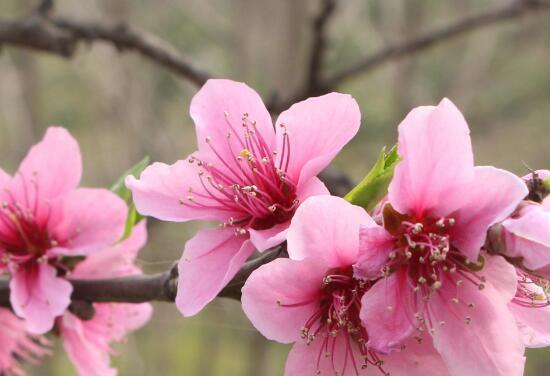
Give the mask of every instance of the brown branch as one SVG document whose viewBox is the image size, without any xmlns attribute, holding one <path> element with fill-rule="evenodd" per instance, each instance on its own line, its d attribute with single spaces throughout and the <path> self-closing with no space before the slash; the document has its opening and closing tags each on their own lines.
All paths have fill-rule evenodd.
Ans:
<svg viewBox="0 0 550 376">
<path fill-rule="evenodd" d="M 137 52 L 147 59 L 201 87 L 211 75 L 194 66 L 187 58 L 179 54 L 174 48 L 158 38 L 151 35 L 137 31 L 124 24 L 108 25 L 97 22 L 88 22 L 72 20 L 60 17 L 48 16 L 39 12 L 30 16 L 14 21 L 0 20 L 0 46 L 4 44 L 55 54 L 65 58 L 71 58 L 74 54 L 78 45 L 82 43 L 105 42 L 111 44 L 120 52 L 129 51 Z M 46 3 L 45 12 L 50 11 Z"/>
<path fill-rule="evenodd" d="M 315 93 L 323 89 L 321 86 L 324 60 L 327 46 L 327 41 L 326 30 L 332 15 L 333 15 L 336 8 L 337 0 L 322 0 L 321 10 L 320 11 L 313 21 L 313 34 L 312 43 L 309 60 L 309 66 L 308 75 L 306 83 L 307 90 L 311 93 Z"/>
<path fill-rule="evenodd" d="M 72 303 L 70 307 L 70 311 L 84 318 L 90 318 L 93 314 L 93 306 L 89 303 L 94 302 L 140 303 L 153 301 L 174 302 L 177 291 L 178 268 L 176 263 L 169 271 L 152 275 L 142 275 L 105 279 L 83 280 L 70 280 L 73 286 L 73 292 L 71 297 Z M 219 296 L 240 300 L 240 291 L 249 275 L 260 266 L 279 257 L 285 257 L 286 253 L 283 246 L 265 252 L 260 256 L 247 262 L 227 286 L 220 292 Z M 9 280 L 3 278 L 0 282 L 0 306 L 10 307 L 10 295 Z"/>
<path fill-rule="evenodd" d="M 466 17 L 449 25 L 395 45 L 387 47 L 346 68 L 329 76 L 318 84 L 316 91 L 310 91 L 309 85 L 287 100 L 274 103 L 270 109 L 273 113 L 277 113 L 287 108 L 292 104 L 305 99 L 310 96 L 322 94 L 333 90 L 344 82 L 359 75 L 368 73 L 386 64 L 421 52 L 456 37 L 503 22 L 517 19 L 525 15 L 550 10 L 550 0 L 514 0 L 509 4 L 477 15 Z"/>
</svg>

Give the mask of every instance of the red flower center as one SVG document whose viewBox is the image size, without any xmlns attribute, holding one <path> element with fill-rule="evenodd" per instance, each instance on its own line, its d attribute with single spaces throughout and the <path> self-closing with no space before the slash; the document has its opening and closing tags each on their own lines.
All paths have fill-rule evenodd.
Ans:
<svg viewBox="0 0 550 376">
<path fill-rule="evenodd" d="M 237 217 L 231 216 L 221 225 L 235 227 L 236 233 L 245 233 L 247 228 L 262 230 L 287 221 L 291 218 L 298 205 L 295 184 L 287 175 L 291 151 L 291 146 L 288 133 L 284 130 L 281 154 L 277 162 L 276 153 L 257 130 L 255 121 L 250 121 L 246 113 L 241 116 L 242 133 L 237 132 L 235 127 L 225 115 L 228 129 L 226 142 L 232 156 L 232 160 L 227 160 L 220 153 L 216 144 L 207 136 L 206 141 L 216 158 L 215 163 L 207 162 L 191 155 L 188 162 L 200 165 L 199 176 L 204 192 L 194 192 L 191 187 L 186 201 L 181 199 L 180 203 L 189 207 L 222 209 L 232 213 L 238 213 Z M 240 150 L 235 150 L 231 138 L 236 138 Z"/>
<path fill-rule="evenodd" d="M 323 358 L 330 358 L 333 370 L 337 374 L 345 374 L 346 370 L 350 369 L 359 375 L 360 370 L 372 365 L 376 367 L 385 374 L 382 367 L 383 363 L 376 352 L 368 348 L 368 333 L 361 323 L 360 315 L 361 307 L 361 299 L 363 295 L 374 283 L 373 281 L 363 281 L 353 277 L 353 269 L 351 267 L 331 269 L 323 279 L 319 295 L 315 300 L 320 302 L 318 308 L 302 327 L 302 337 L 308 344 L 316 340 L 323 342 L 317 358 L 317 368 L 320 369 L 320 364 Z M 341 369 L 336 369 L 335 355 L 337 339 L 341 336 L 344 340 L 345 345 L 344 356 L 344 362 Z M 277 303 L 283 307 L 295 307 L 310 304 L 311 301 L 293 304 Z M 352 346 L 356 346 L 362 356 L 361 360 L 356 360 Z"/>
</svg>

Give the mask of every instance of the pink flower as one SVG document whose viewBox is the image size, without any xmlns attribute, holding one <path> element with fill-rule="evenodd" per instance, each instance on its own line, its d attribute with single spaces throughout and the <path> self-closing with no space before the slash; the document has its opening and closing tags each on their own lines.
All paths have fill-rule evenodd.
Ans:
<svg viewBox="0 0 550 376">
<path fill-rule="evenodd" d="M 539 276 L 550 279 L 550 195 L 540 203 L 528 201 L 523 205 L 509 218 L 502 222 L 501 243 L 500 250 L 504 256 L 511 258 L 518 258 L 523 266 Z M 550 177 L 550 171 L 537 171 L 539 178 L 546 178 Z"/>
<path fill-rule="evenodd" d="M 531 276 L 518 269 L 517 271 L 518 283 L 516 293 L 514 299 L 509 304 L 510 309 L 516 318 L 525 346 L 534 348 L 550 346 L 550 299 L 547 292 L 550 285 L 549 281 L 541 279 L 535 276 Z"/>
<path fill-rule="evenodd" d="M 380 375 L 384 372 L 389 372 L 393 375 L 424 375 L 428 372 L 439 375 L 447 374 L 440 357 L 431 350 L 429 342 L 418 344 L 414 339 L 407 350 L 381 359 L 378 353 L 369 347 L 369 334 L 360 321 L 361 296 L 375 283 L 354 278 L 352 265 L 360 258 L 359 239 L 360 225 L 375 226 L 374 222 L 362 208 L 350 204 L 340 198 L 329 196 L 320 196 L 307 199 L 294 214 L 288 234 L 288 252 L 291 259 L 278 259 L 259 268 L 250 276 L 242 290 L 242 304 L 245 312 L 255 327 L 269 339 L 285 343 L 295 342 L 287 360 L 285 376 L 328 375 Z M 365 300 L 363 304 L 372 304 Z"/>
<path fill-rule="evenodd" d="M 110 355 L 114 353 L 110 344 L 115 341 L 122 342 L 129 332 L 139 329 L 150 319 L 152 312 L 152 306 L 147 303 L 138 304 L 118 303 L 94 303 L 95 314 L 91 320 L 83 321 L 73 314 L 67 311 L 57 321 L 64 347 L 70 359 L 81 376 L 108 376 L 117 374 L 116 369 L 110 367 Z M 141 221 L 134 229 L 130 237 L 114 246 L 89 256 L 83 261 L 77 265 L 72 275 L 74 279 L 94 279 L 120 277 L 142 273 L 134 264 L 134 260 L 139 250 L 145 244 L 147 235 L 145 221 Z"/>
<path fill-rule="evenodd" d="M 361 317 L 369 334 L 371 347 L 381 352 L 391 352 L 399 349 L 403 342 L 415 335 L 432 339 L 435 348 L 442 357 L 452 375 L 522 375 L 524 362 L 522 342 L 513 316 L 506 306 L 516 293 L 516 274 L 514 268 L 499 257 L 479 257 L 489 227 L 510 215 L 528 192 L 524 182 L 512 174 L 492 167 L 474 167 L 468 126 L 459 110 L 446 98 L 436 107 L 420 107 L 411 111 L 399 127 L 399 153 L 402 157 L 389 188 L 388 202 L 383 209 L 383 227 L 364 227 L 361 231 L 361 247 L 365 250 L 355 268 L 357 276 L 365 278 L 385 277 L 364 294 Z"/>
<path fill-rule="evenodd" d="M 30 334 L 26 331 L 25 324 L 22 320 L 18 318 L 9 310 L 4 308 L 0 308 L 0 374 L 8 376 L 13 375 L 21 376 L 26 374 L 20 366 L 20 362 L 36 363 L 45 355 L 49 354 L 48 342 L 44 337 Z"/>
<path fill-rule="evenodd" d="M 212 220 L 221 222 L 221 228 L 203 230 L 187 243 L 179 267 L 180 276 L 176 304 L 185 316 L 194 315 L 213 299 L 235 274 L 255 249 L 262 251 L 282 243 L 285 239 L 290 220 L 299 204 L 310 195 L 328 194 L 327 187 L 315 176 L 324 169 L 338 152 L 357 132 L 360 122 L 360 113 L 357 103 L 348 95 L 333 93 L 299 102 L 280 115 L 274 132 L 270 115 L 257 93 L 244 84 L 226 80 L 209 80 L 192 100 L 190 113 L 196 125 L 198 152 L 172 165 L 156 163 L 147 168 L 138 180 L 129 176 L 126 183 L 132 191 L 135 204 L 140 213 L 168 221 Z"/>
<path fill-rule="evenodd" d="M 123 233 L 127 209 L 125 203 L 112 192 L 102 189 L 77 188 L 81 175 L 81 159 L 78 145 L 64 128 L 49 128 L 41 142 L 33 146 L 13 177 L 0 170 L 0 269 L 7 270 L 11 273 L 11 304 L 16 314 L 26 320 L 28 330 L 34 333 L 44 333 L 52 328 L 55 317 L 63 313 L 70 303 L 72 285 L 59 275 L 67 268 L 63 265 L 62 258 L 89 254 L 116 241 Z"/>
</svg>

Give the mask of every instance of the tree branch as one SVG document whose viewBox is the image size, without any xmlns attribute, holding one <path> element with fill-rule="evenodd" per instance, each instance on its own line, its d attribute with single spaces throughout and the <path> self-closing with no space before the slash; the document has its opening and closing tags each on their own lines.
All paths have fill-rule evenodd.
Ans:
<svg viewBox="0 0 550 376">
<path fill-rule="evenodd" d="M 326 30 L 329 22 L 336 8 L 336 4 L 337 0 L 322 0 L 321 10 L 320 11 L 313 21 L 313 34 L 312 43 L 309 60 L 309 67 L 306 85 L 309 92 L 314 93 L 322 89 L 320 86 L 322 79 L 324 61 L 327 45 L 327 41 Z"/>
<path fill-rule="evenodd" d="M 112 44 L 119 52 L 131 51 L 140 53 L 143 57 L 199 86 L 203 85 L 211 75 L 196 67 L 167 43 L 152 35 L 137 31 L 122 23 L 115 25 L 108 25 L 97 22 L 88 22 L 71 20 L 67 18 L 48 16 L 39 12 L 30 16 L 13 21 L 0 20 L 0 46 L 4 44 L 23 48 L 27 48 L 58 55 L 65 58 L 71 58 L 74 54 L 78 45 L 84 42 L 89 43 L 100 41 Z M 49 11 L 48 2 L 46 2 L 44 12 Z"/>
<path fill-rule="evenodd" d="M 450 39 L 467 33 L 505 21 L 516 19 L 526 14 L 534 12 L 538 10 L 546 10 L 550 9 L 550 1 L 546 0 L 515 0 L 506 6 L 485 12 L 478 15 L 467 17 L 445 27 L 430 32 L 415 38 L 396 45 L 387 47 L 375 53 L 361 61 L 329 77 L 325 83 L 326 86 L 332 88 L 357 75 L 369 72 L 390 61 L 395 61 L 412 54 L 418 53 Z"/>
<path fill-rule="evenodd" d="M 313 95 L 319 95 L 333 90 L 344 82 L 359 75 L 368 73 L 390 62 L 412 55 L 416 54 L 456 37 L 506 21 L 514 20 L 528 14 L 532 14 L 541 11 L 550 10 L 550 0 L 513 0 L 510 4 L 477 15 L 466 17 L 449 25 L 395 45 L 387 47 L 344 69 L 331 75 L 317 83 L 316 90 L 312 91 L 310 84 L 289 99 L 276 102 L 270 108 L 270 112 L 277 113 L 287 108 L 294 103 L 305 99 Z"/>
<path fill-rule="evenodd" d="M 97 302 L 138 303 L 155 301 L 172 302 L 176 299 L 178 272 L 176 263 L 171 269 L 161 273 L 150 275 L 140 275 L 106 279 L 79 280 L 69 280 L 73 286 L 71 311 L 83 318 L 90 318 L 93 314 L 93 307 L 88 303 Z M 219 296 L 240 300 L 242 286 L 251 273 L 262 265 L 280 257 L 286 257 L 286 252 L 284 246 L 280 246 L 265 252 L 260 256 L 247 262 L 224 289 L 220 292 Z M 10 307 L 10 291 L 8 279 L 0 279 L 0 306 Z"/>
</svg>

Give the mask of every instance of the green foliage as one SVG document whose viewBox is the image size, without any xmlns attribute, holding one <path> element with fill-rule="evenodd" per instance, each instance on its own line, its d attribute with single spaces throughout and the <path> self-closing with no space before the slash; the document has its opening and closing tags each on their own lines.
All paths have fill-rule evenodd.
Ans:
<svg viewBox="0 0 550 376">
<path fill-rule="evenodd" d="M 550 192 L 550 178 L 548 178 L 543 180 L 543 185 L 544 189 L 548 192 Z"/>
<path fill-rule="evenodd" d="M 400 159 L 395 145 L 390 151 L 386 153 L 386 147 L 383 148 L 374 166 L 364 179 L 351 191 L 344 198 L 353 204 L 364 207 L 367 211 L 371 211 L 376 205 L 387 193 L 388 187 L 393 176 L 394 169 Z"/>
<path fill-rule="evenodd" d="M 126 177 L 130 175 L 138 177 L 145 168 L 149 165 L 150 161 L 149 156 L 145 156 L 142 160 L 133 166 L 122 175 L 111 188 L 111 190 L 124 200 L 128 206 L 128 214 L 124 233 L 121 240 L 128 238 L 131 234 L 134 226 L 144 218 L 138 213 L 132 200 L 131 191 L 126 187 L 125 182 Z"/>
</svg>

